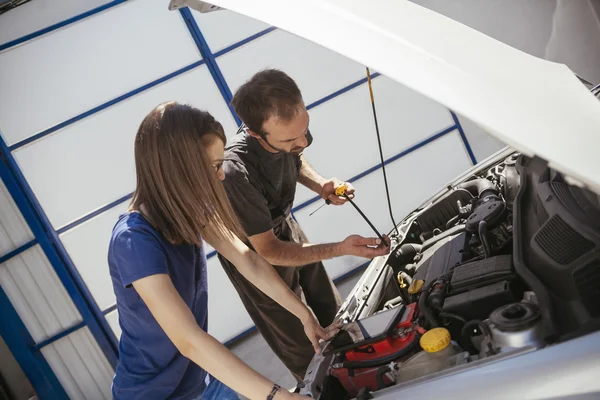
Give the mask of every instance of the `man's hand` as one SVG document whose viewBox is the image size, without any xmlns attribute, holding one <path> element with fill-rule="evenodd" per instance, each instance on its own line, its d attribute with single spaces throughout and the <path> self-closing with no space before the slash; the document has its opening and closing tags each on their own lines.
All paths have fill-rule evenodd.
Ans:
<svg viewBox="0 0 600 400">
<path fill-rule="evenodd" d="M 311 311 L 308 317 L 302 322 L 304 326 L 304 330 L 306 335 L 312 344 L 316 354 L 321 354 L 320 344 L 320 340 L 324 340 L 324 341 L 332 339 L 340 330 L 341 324 L 335 323 L 326 328 L 322 328 L 318 321 L 314 315 Z"/>
<path fill-rule="evenodd" d="M 383 235 L 384 243 L 378 238 L 367 238 L 357 235 L 348 236 L 341 244 L 344 254 L 357 256 L 370 259 L 388 254 L 390 250 L 389 244 L 391 240 L 385 235 Z"/>
<path fill-rule="evenodd" d="M 335 196 L 335 189 L 343 184 L 347 185 L 346 193 L 351 199 L 354 198 L 354 194 L 355 190 L 351 184 L 346 182 L 341 181 L 336 178 L 331 178 L 323 183 L 321 189 L 320 196 L 325 200 L 330 200 L 331 204 L 338 205 L 342 205 L 347 202 L 346 198 L 342 196 Z"/>
</svg>

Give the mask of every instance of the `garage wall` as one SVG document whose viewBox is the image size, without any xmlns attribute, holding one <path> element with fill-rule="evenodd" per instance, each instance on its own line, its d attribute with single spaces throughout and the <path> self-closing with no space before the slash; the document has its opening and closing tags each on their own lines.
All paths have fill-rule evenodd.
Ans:
<svg viewBox="0 0 600 400">
<path fill-rule="evenodd" d="M 110 233 L 118 215 L 126 210 L 134 186 L 133 139 L 138 125 L 149 110 L 162 101 L 175 100 L 209 110 L 223 125 L 229 137 L 235 133 L 239 121 L 228 105 L 232 93 L 258 69 L 269 67 L 281 68 L 298 82 L 311 115 L 311 127 L 315 140 L 305 155 L 322 175 L 351 181 L 357 189 L 356 201 L 382 232 L 391 230 L 364 67 L 302 39 L 226 10 L 203 15 L 189 10 L 168 11 L 166 0 L 59 2 L 36 0 L 0 17 L 0 149 L 6 161 L 0 165 L 4 185 L 0 257 L 0 305 L 15 322 L 8 331 L 3 323 L 2 335 L 35 387 L 51 392 L 54 398 L 110 398 L 110 387 L 120 329 L 106 258 Z M 374 90 L 394 212 L 398 220 L 446 182 L 502 146 L 480 130 L 443 107 L 372 71 Z M 325 207 L 310 218 L 308 214 L 322 202 L 304 187 L 299 187 L 294 214 L 314 242 L 341 240 L 350 233 L 371 235 L 370 229 L 351 207 Z M 253 326 L 213 253 L 209 248 L 209 332 L 225 343 Z M 337 278 L 364 265 L 365 260 L 349 256 L 325 262 L 331 276 Z M 342 160 L 331 158 L 332 151 L 344 155 Z"/>
</svg>

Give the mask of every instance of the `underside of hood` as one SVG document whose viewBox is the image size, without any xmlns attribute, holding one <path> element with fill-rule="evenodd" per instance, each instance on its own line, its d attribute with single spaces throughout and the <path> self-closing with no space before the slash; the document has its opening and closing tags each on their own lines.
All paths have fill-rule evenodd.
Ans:
<svg viewBox="0 0 600 400">
<path fill-rule="evenodd" d="M 369 67 L 469 118 L 491 134 L 527 155 L 540 157 L 551 166 L 600 194 L 600 103 L 587 89 L 567 66 L 539 59 L 500 42 L 449 18 L 410 2 L 397 0 L 302 0 L 212 0 L 211 4 L 254 18 L 302 37 Z M 200 10 L 202 2 L 181 0 L 176 1 Z M 205 6 L 204 11 L 213 11 Z"/>
</svg>

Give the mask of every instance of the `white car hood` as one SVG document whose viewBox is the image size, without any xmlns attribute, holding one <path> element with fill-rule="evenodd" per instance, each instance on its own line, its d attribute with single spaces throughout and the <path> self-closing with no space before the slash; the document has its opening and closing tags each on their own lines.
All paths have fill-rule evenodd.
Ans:
<svg viewBox="0 0 600 400">
<path fill-rule="evenodd" d="M 584 86 L 567 66 L 543 60 L 517 50 L 464 25 L 416 4 L 403 0 L 212 0 L 212 4 L 240 13 L 287 31 L 314 42 L 371 68 L 471 119 L 491 134 L 525 154 L 542 158 L 552 167 L 562 172 L 600 194 L 600 103 Z"/>
</svg>

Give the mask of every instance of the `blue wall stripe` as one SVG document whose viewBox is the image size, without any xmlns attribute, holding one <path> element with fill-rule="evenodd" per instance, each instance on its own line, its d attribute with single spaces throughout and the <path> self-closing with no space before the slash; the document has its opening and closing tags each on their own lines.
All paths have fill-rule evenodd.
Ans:
<svg viewBox="0 0 600 400">
<path fill-rule="evenodd" d="M 216 55 L 212 54 L 198 27 L 198 34 L 194 33 L 197 25 L 188 9 L 185 8 L 180 10 L 185 22 L 193 36 L 204 60 L 196 62 L 165 76 L 140 87 L 114 99 L 102 104 L 97 107 L 87 111 L 14 144 L 8 148 L 12 151 L 33 142 L 76 122 L 155 86 L 201 65 L 207 60 L 211 60 L 210 71 L 237 124 L 241 126 L 241 122 L 230 105 L 232 94 L 215 60 Z M 276 29 L 273 27 L 264 30 L 224 49 L 218 52 L 217 55 L 222 55 L 264 35 Z M 128 0 L 121 0 L 110 4 L 116 5 L 124 2 Z"/>
<path fill-rule="evenodd" d="M 420 142 L 389 158 L 383 164 L 387 165 L 409 154 L 450 133 L 457 128 L 453 125 L 436 134 L 432 135 Z M 348 182 L 353 182 L 381 168 L 381 164 L 377 164 L 377 165 L 352 178 Z"/>
<path fill-rule="evenodd" d="M 0 264 L 1 264 L 18 255 L 32 247 L 37 244 L 37 240 L 33 240 L 29 242 L 10 252 L 1 257 L 0 258 Z"/>
<path fill-rule="evenodd" d="M 34 346 L 34 350 L 38 351 L 50 344 L 51 344 L 82 328 L 87 325 L 82 321 L 66 329 L 51 337 L 40 342 Z"/>
<path fill-rule="evenodd" d="M 117 309 L 117 305 L 115 304 L 113 305 L 102 311 L 102 312 L 104 315 L 108 314 Z"/>
<path fill-rule="evenodd" d="M 464 145 L 466 150 L 473 165 L 477 165 L 477 161 L 473 151 L 457 116 L 453 111 L 449 110 L 457 128 Z"/>
<path fill-rule="evenodd" d="M 37 344 L 34 348 L 38 350 L 58 340 L 79 329 L 85 326 L 85 324 L 83 321 L 65 330 L 60 332 L 53 336 Z M 115 304 L 102 311 L 102 315 L 106 315 L 117 309 L 117 305 Z"/>
<path fill-rule="evenodd" d="M 263 30 L 251 36 L 225 48 L 213 54 L 216 59 L 217 58 L 248 43 L 265 35 L 277 29 L 276 27 L 270 27 Z"/>
<path fill-rule="evenodd" d="M 371 262 L 373 260 L 369 260 L 358 266 L 350 270 L 345 273 L 334 279 L 333 278 L 333 282 L 337 284 L 342 282 L 346 279 L 363 270 L 366 269 Z"/>
<path fill-rule="evenodd" d="M 204 64 L 204 60 L 193 63 L 176 71 L 140 87 L 91 109 L 72 118 L 47 129 L 32 136 L 16 143 L 8 148 L 12 151 L 44 137 L 63 128 L 76 122 L 99 112 L 111 106 L 138 94 L 156 86 L 172 78 L 187 72 Z"/>
<path fill-rule="evenodd" d="M 451 132 L 457 128 L 455 124 L 438 133 L 431 136 L 420 142 L 385 160 L 384 164 L 387 165 L 411 153 Z M 356 181 L 382 168 L 380 163 L 349 179 L 346 181 L 351 183 Z M 320 196 L 316 196 L 295 207 L 292 211 L 296 212 L 320 200 L 322 200 Z"/>
<path fill-rule="evenodd" d="M 232 115 L 238 126 L 240 126 L 241 122 L 230 103 L 232 99 L 232 94 L 211 51 L 209 46 L 195 20 L 190 10 L 186 7 L 179 10 L 202 57 L 206 62 L 208 68 L 216 84 Z"/>
<path fill-rule="evenodd" d="M 87 325 L 83 321 L 65 330 L 60 332 L 53 336 L 41 342 L 34 346 L 37 351 L 44 347 L 52 343 L 53 343 Z M 102 311 L 102 315 L 106 315 L 117 309 L 117 305 L 115 304 Z"/>
<path fill-rule="evenodd" d="M 0 134 L 0 158 L 4 160 L 0 164 L 0 177 L 4 183 L 45 254 L 67 292 L 111 365 L 115 368 L 117 361 L 117 341 L 106 320 L 101 313 L 97 305 L 52 227 L 48 219 L 19 168 Z"/>
<path fill-rule="evenodd" d="M 87 214 L 71 223 L 57 230 L 57 232 L 59 235 L 82 224 L 87 221 L 103 213 L 124 202 L 132 198 L 133 194 L 134 193 L 130 193 L 92 212 Z"/>
<path fill-rule="evenodd" d="M 257 330 L 256 326 L 253 326 L 248 329 L 242 332 L 224 343 L 224 346 L 229 347 L 230 347 L 245 337 L 253 332 L 257 331 Z"/>
<path fill-rule="evenodd" d="M 367 83 L 367 78 L 363 78 L 325 97 L 310 104 L 306 107 L 308 111 L 309 110 L 318 106 L 338 96 L 363 84 Z M 382 74 L 376 73 L 371 74 L 371 79 L 375 79 Z"/>
<path fill-rule="evenodd" d="M 11 47 L 18 45 L 66 26 L 74 23 L 98 13 L 123 3 L 128 0 L 116 0 L 83 13 L 68 19 L 19 38 L 1 45 L 0 46 L 0 52 Z M 50 6 L 56 6 L 55 4 Z"/>
<path fill-rule="evenodd" d="M 27 329 L 5 293 L 0 285 L 0 314 L 2 317 L 2 323 L 0 323 L 0 335 L 9 348 L 11 352 L 35 390 L 38 396 L 42 399 L 68 399 L 68 397 L 53 371 L 41 353 L 32 350 L 35 344 Z"/>
</svg>

